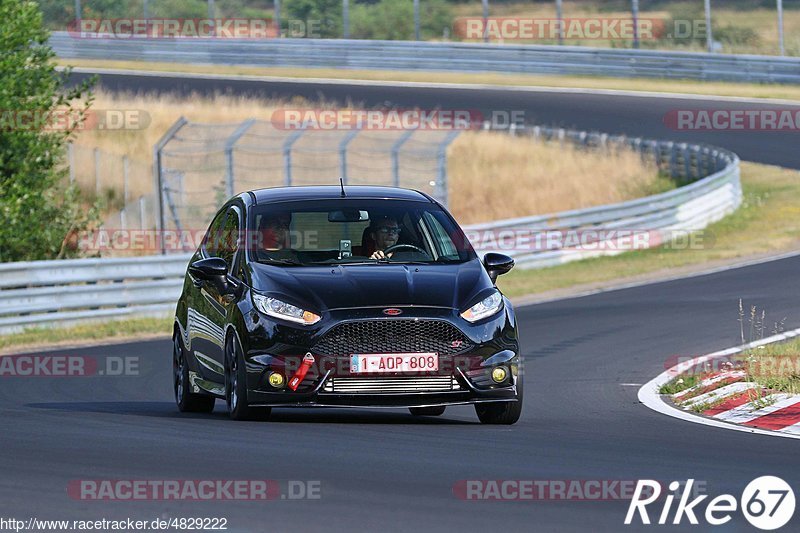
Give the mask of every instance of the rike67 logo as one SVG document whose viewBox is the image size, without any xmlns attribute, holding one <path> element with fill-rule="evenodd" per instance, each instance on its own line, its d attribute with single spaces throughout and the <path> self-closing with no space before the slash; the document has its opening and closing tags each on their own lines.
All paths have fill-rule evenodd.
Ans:
<svg viewBox="0 0 800 533">
<path fill-rule="evenodd" d="M 744 490 L 739 501 L 731 494 L 722 494 L 705 503 L 705 510 L 701 513 L 702 505 L 709 495 L 700 495 L 690 500 L 694 479 L 690 479 L 684 484 L 675 480 L 668 485 L 669 492 L 663 500 L 663 506 L 658 514 L 653 517 L 656 524 L 663 525 L 667 524 L 680 525 L 684 519 L 694 526 L 699 524 L 698 516 L 705 519 L 706 523 L 715 526 L 723 525 L 731 521 L 738 508 L 749 523 L 760 530 L 775 530 L 787 524 L 792 518 L 795 508 L 795 495 L 790 485 L 780 478 L 773 476 L 762 476 L 751 481 Z M 626 526 L 637 522 L 636 515 L 642 524 L 648 525 L 652 523 L 648 510 L 657 511 L 661 503 L 662 487 L 660 483 L 654 480 L 639 480 L 625 518 Z M 682 485 L 684 487 L 681 495 L 676 493 Z M 678 502 L 673 512 L 673 505 L 677 498 Z"/>
</svg>

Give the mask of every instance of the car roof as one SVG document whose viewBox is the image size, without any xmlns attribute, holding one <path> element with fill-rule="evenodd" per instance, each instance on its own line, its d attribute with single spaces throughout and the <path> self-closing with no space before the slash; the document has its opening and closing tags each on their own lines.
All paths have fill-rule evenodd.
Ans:
<svg viewBox="0 0 800 533">
<path fill-rule="evenodd" d="M 255 203 L 260 205 L 274 202 L 304 200 L 341 199 L 341 188 L 338 184 L 334 186 L 300 186 L 265 188 L 249 191 L 255 197 Z M 345 185 L 344 189 L 347 198 L 370 199 L 393 199 L 400 200 L 433 201 L 430 197 L 419 191 L 394 187 L 382 186 L 355 186 Z"/>
</svg>

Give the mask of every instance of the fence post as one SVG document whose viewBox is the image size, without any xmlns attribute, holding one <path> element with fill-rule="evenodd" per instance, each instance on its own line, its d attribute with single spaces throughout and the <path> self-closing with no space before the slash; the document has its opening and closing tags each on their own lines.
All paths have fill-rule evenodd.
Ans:
<svg viewBox="0 0 800 533">
<path fill-rule="evenodd" d="M 704 0 L 705 19 L 706 25 L 706 29 L 707 49 L 709 53 L 713 53 L 713 42 L 712 21 L 710 0 Z"/>
<path fill-rule="evenodd" d="M 349 22 L 349 0 L 343 0 L 343 39 L 350 39 Z"/>
<path fill-rule="evenodd" d="M 420 39 L 420 19 L 419 0 L 413 0 L 413 5 L 414 27 L 414 39 L 419 42 Z"/>
<path fill-rule="evenodd" d="M 124 206 L 120 211 L 120 229 L 125 230 L 127 229 L 126 211 Z"/>
<path fill-rule="evenodd" d="M 249 119 L 241 124 L 228 138 L 225 144 L 226 172 L 226 189 L 228 197 L 232 197 L 235 193 L 235 189 L 234 185 L 235 177 L 233 154 L 234 147 L 236 143 L 252 126 L 255 122 L 255 119 Z"/>
<path fill-rule="evenodd" d="M 284 141 L 283 150 L 284 169 L 285 185 L 290 187 L 292 184 L 292 163 L 291 152 L 293 144 L 304 134 L 304 130 L 300 129 L 291 135 Z"/>
<path fill-rule="evenodd" d="M 435 185 L 435 195 L 440 202 L 446 207 L 448 203 L 447 167 L 446 152 L 447 148 L 461 132 L 457 129 L 449 132 L 446 138 L 440 144 L 438 148 L 437 159 L 437 173 Z"/>
<path fill-rule="evenodd" d="M 409 129 L 404 132 L 392 146 L 391 150 L 392 172 L 393 186 L 398 187 L 400 186 L 399 164 L 399 151 L 403 145 L 413 134 L 415 130 L 413 129 Z"/>
<path fill-rule="evenodd" d="M 777 0 L 778 29 L 779 45 L 779 52 L 781 56 L 785 56 L 784 32 L 783 9 L 783 0 Z"/>
<path fill-rule="evenodd" d="M 154 155 L 154 169 L 153 167 L 155 192 L 154 196 L 155 202 L 156 228 L 157 231 L 164 229 L 165 225 L 163 203 L 163 197 L 162 157 L 162 150 L 166 145 L 188 121 L 182 115 L 159 140 L 154 147 L 153 151 Z M 160 239 L 161 245 L 161 254 L 166 254 L 164 239 Z"/>
<path fill-rule="evenodd" d="M 347 148 L 350 142 L 360 133 L 360 129 L 353 129 L 345 135 L 339 145 L 340 171 L 340 177 L 345 185 L 348 181 L 347 166 Z"/>
<path fill-rule="evenodd" d="M 145 228 L 145 200 L 144 196 L 140 196 L 139 199 L 139 205 L 140 225 L 140 229 L 144 230 Z"/>
<path fill-rule="evenodd" d="M 127 206 L 129 194 L 129 160 L 127 156 L 123 156 L 122 163 L 123 161 L 123 204 Z"/>
</svg>

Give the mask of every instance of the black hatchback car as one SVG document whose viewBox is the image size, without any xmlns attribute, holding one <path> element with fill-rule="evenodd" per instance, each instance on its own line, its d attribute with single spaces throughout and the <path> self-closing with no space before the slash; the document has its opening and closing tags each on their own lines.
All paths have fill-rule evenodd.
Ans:
<svg viewBox="0 0 800 533">
<path fill-rule="evenodd" d="M 521 364 L 514 312 L 510 303 L 495 286 L 496 277 L 512 269 L 513 259 L 492 252 L 480 260 L 452 216 L 437 201 L 420 192 L 389 187 L 319 186 L 274 188 L 245 192 L 229 200 L 214 218 L 198 250 L 191 259 L 176 311 L 173 341 L 174 390 L 179 411 L 210 412 L 217 398 L 225 399 L 232 419 L 266 418 L 273 407 L 304 407 L 325 406 L 409 408 L 413 415 L 441 415 L 447 405 L 473 404 L 482 423 L 513 424 L 520 418 L 523 396 Z"/>
</svg>

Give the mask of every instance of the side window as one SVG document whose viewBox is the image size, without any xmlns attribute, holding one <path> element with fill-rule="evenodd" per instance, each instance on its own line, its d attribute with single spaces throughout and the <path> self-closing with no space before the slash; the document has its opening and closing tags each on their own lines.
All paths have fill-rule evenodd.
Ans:
<svg viewBox="0 0 800 533">
<path fill-rule="evenodd" d="M 233 209 L 229 209 L 226 215 L 225 221 L 221 229 L 221 235 L 220 244 L 217 255 L 221 258 L 225 260 L 229 267 L 229 273 L 232 273 L 235 266 L 234 259 L 239 247 L 239 220 L 238 213 Z"/>
<path fill-rule="evenodd" d="M 425 221 L 430 231 L 436 247 L 441 256 L 448 257 L 458 257 L 458 252 L 455 245 L 445 229 L 437 219 L 431 213 L 425 213 Z"/>
<path fill-rule="evenodd" d="M 211 223 L 203 240 L 202 247 L 204 254 L 210 257 L 217 257 L 220 244 L 221 228 L 226 218 L 227 211 L 220 211 Z"/>
</svg>

